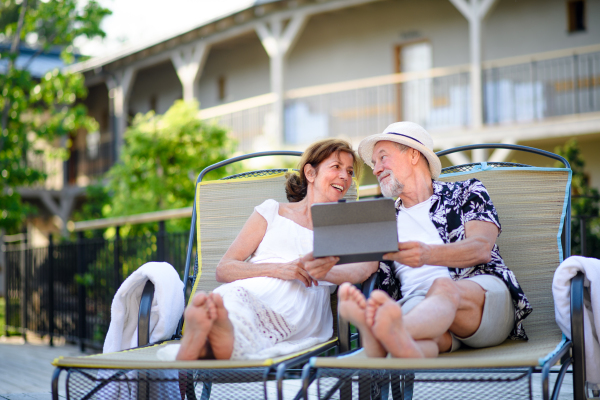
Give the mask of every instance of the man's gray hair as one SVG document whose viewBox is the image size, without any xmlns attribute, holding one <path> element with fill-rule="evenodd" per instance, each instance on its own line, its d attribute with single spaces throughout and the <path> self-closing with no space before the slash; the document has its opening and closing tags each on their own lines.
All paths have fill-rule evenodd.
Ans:
<svg viewBox="0 0 600 400">
<path fill-rule="evenodd" d="M 412 147 L 410 147 L 400 143 L 395 142 L 391 142 L 401 151 L 399 152 L 404 153 L 409 149 Z"/>
<path fill-rule="evenodd" d="M 409 149 L 411 149 L 411 147 L 405 145 L 400 143 L 395 142 L 391 142 L 401 151 L 399 152 L 404 153 Z M 429 162 L 427 158 L 421 153 L 421 156 L 425 161 L 429 169 Z"/>
</svg>

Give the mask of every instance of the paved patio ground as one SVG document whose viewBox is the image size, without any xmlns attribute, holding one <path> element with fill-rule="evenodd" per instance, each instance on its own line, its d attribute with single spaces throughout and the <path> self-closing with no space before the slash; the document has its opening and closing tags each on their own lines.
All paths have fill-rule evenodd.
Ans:
<svg viewBox="0 0 600 400">
<path fill-rule="evenodd" d="M 28 336 L 26 344 L 21 337 L 0 337 L 0 399 L 21 400 L 42 400 L 51 399 L 51 382 L 54 368 L 50 363 L 59 356 L 74 356 L 85 355 L 79 351 L 79 346 L 67 344 L 60 340 L 55 340 L 55 347 L 50 347 L 47 340 L 41 339 L 34 336 Z"/>
<path fill-rule="evenodd" d="M 77 346 L 58 341 L 54 347 L 50 347 L 47 341 L 34 337 L 29 337 L 25 344 L 20 337 L 3 338 L 3 336 L 0 340 L 0 400 L 51 400 L 51 381 L 54 368 L 50 363 L 59 356 L 76 356 L 83 355 Z M 563 385 L 559 398 L 561 400 L 573 399 L 572 376 L 568 374 Z M 284 382 L 284 398 L 293 398 L 301 386 L 299 381 L 292 380 Z M 542 399 L 541 392 L 541 384 L 539 375 L 534 375 L 532 385 L 534 399 Z M 268 388 L 269 398 L 275 398 L 275 382 L 269 382 Z M 59 387 L 61 400 L 67 397 L 63 391 L 65 373 L 62 377 Z M 311 385 L 311 398 L 316 398 L 316 389 Z M 555 374 L 553 374 L 550 387 L 553 387 Z M 461 398 L 458 394 L 456 398 Z"/>
</svg>

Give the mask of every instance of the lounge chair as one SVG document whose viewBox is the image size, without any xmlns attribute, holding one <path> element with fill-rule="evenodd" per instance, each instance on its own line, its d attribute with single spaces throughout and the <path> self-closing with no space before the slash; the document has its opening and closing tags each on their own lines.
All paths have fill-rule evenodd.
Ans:
<svg viewBox="0 0 600 400">
<path fill-rule="evenodd" d="M 562 260 L 570 255 L 570 217 L 571 171 L 568 162 L 558 155 L 529 147 L 514 145 L 490 145 L 465 146 L 440 152 L 438 156 L 481 148 L 505 148 L 532 153 L 562 162 L 565 168 L 541 168 L 511 163 L 475 163 L 445 168 L 438 180 L 454 181 L 478 178 L 486 186 L 498 211 L 503 230 L 498 240 L 499 247 L 506 264 L 515 274 L 533 308 L 533 312 L 523 322 L 529 341 L 507 340 L 499 346 L 481 349 L 463 349 L 431 359 L 358 358 L 346 356 L 328 358 L 314 357 L 305 365 L 303 373 L 303 395 L 308 398 L 309 393 L 320 399 L 328 399 L 339 394 L 340 398 L 389 398 L 400 399 L 423 398 L 427 399 L 456 398 L 532 398 L 531 373 L 541 373 L 541 392 L 544 399 L 550 399 L 549 380 L 550 373 L 557 373 L 552 398 L 557 397 L 569 365 L 573 365 L 574 394 L 577 399 L 584 399 L 584 365 L 582 311 L 582 278 L 577 276 L 572 283 L 572 340 L 565 338 L 556 324 L 551 286 L 554 272 Z M 550 368 L 562 361 L 560 370 Z"/>
<path fill-rule="evenodd" d="M 52 385 L 53 399 L 58 399 L 59 375 L 67 373 L 66 390 L 70 399 L 108 398 L 119 397 L 144 399 L 173 397 L 174 393 L 188 399 L 229 398 L 283 398 L 283 378 L 300 378 L 300 368 L 310 357 L 328 352 L 334 354 L 349 350 L 350 333 L 348 323 L 339 323 L 340 332 L 338 336 L 337 305 L 336 293 L 331 296 L 332 311 L 334 315 L 334 334 L 330 340 L 301 352 L 271 359 L 242 361 L 210 360 L 163 362 L 156 357 L 157 351 L 167 345 L 176 342 L 184 328 L 181 323 L 172 340 L 162 343 L 148 344 L 148 326 L 154 286 L 148 281 L 141 301 L 139 323 L 139 348 L 114 353 L 80 357 L 65 357 L 53 361 L 56 368 Z M 217 168 L 251 158 L 265 156 L 300 156 L 302 152 L 288 151 L 256 153 L 237 157 L 207 167 L 198 177 L 184 276 L 186 276 L 184 293 L 191 292 L 186 298 L 191 298 L 197 290 L 211 291 L 220 285 L 214 276 L 217 264 L 253 210 L 255 206 L 270 198 L 283 202 L 287 201 L 284 190 L 285 174 L 289 169 L 269 169 L 238 174 L 216 181 L 202 182 L 207 173 Z M 355 180 L 345 198 L 357 199 L 357 185 Z M 197 261 L 195 267 L 190 268 L 195 238 L 197 238 Z M 372 287 L 374 280 L 373 276 L 369 282 Z M 275 380 L 277 385 L 266 383 Z"/>
</svg>

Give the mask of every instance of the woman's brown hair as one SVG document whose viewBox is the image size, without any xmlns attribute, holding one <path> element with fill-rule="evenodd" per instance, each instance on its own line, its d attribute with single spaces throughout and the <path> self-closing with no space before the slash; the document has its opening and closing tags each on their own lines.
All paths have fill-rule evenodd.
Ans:
<svg viewBox="0 0 600 400">
<path fill-rule="evenodd" d="M 353 159 L 354 176 L 359 177 L 362 163 L 348 142 L 344 140 L 331 138 L 318 141 L 310 145 L 304 152 L 298 165 L 298 174 L 292 173 L 288 175 L 285 190 L 289 202 L 299 202 L 306 196 L 308 184 L 304 171 L 304 167 L 309 164 L 316 169 L 318 169 L 319 164 L 335 153 L 344 152 L 352 155 Z"/>
</svg>

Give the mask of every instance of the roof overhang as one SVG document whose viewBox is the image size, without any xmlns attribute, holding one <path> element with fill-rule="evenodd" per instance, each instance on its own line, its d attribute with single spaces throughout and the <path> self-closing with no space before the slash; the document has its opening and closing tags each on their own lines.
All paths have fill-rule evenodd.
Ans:
<svg viewBox="0 0 600 400">
<path fill-rule="evenodd" d="M 156 58 L 150 63 L 152 64 L 162 61 L 167 57 L 155 57 L 180 46 L 184 46 L 202 39 L 208 44 L 214 44 L 253 31 L 257 22 L 266 21 L 275 17 L 284 19 L 289 18 L 300 11 L 308 16 L 356 6 L 382 0 L 261 0 L 257 0 L 253 6 L 210 20 L 195 28 L 154 41 L 123 49 L 107 56 L 93 58 L 67 67 L 69 71 L 82 73 L 94 71 L 98 73 L 103 69 L 114 70 L 150 58 Z"/>
</svg>

